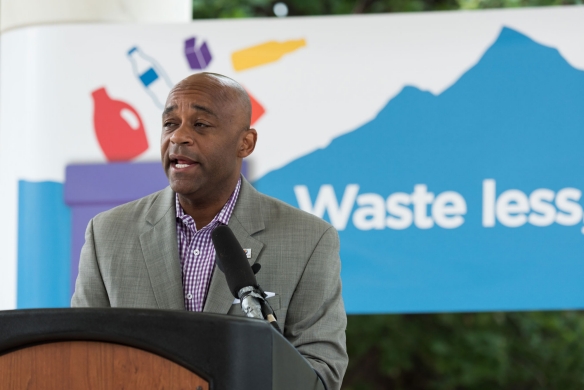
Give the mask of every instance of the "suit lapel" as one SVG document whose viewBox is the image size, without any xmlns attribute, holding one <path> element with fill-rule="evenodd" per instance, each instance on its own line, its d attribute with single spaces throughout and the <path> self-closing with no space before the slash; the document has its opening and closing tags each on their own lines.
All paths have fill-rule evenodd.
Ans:
<svg viewBox="0 0 584 390">
<path fill-rule="evenodd" d="M 264 229 L 264 224 L 261 212 L 261 207 L 259 193 L 242 177 L 242 184 L 239 196 L 234 210 L 228 224 L 238 241 L 242 247 L 251 249 L 250 265 L 255 263 L 264 245 L 263 243 L 252 237 L 253 234 Z M 231 307 L 235 298 L 229 290 L 226 280 L 225 275 L 215 266 L 203 312 L 226 314 Z"/>
<path fill-rule="evenodd" d="M 168 187 L 160 193 L 146 216 L 146 221 L 151 228 L 139 236 L 144 258 L 157 304 L 160 309 L 185 309 L 184 303 L 181 271 L 177 245 L 176 228 L 176 218 L 174 198 L 174 192 Z"/>
</svg>

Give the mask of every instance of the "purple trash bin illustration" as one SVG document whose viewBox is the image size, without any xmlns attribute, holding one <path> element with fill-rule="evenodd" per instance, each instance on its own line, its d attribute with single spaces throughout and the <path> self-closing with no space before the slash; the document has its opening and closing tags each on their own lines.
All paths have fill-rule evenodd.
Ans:
<svg viewBox="0 0 584 390">
<path fill-rule="evenodd" d="M 168 186 L 168 181 L 160 162 L 122 162 L 118 163 L 92 164 L 76 164 L 67 166 L 64 190 L 65 203 L 71 208 L 71 277 L 70 281 L 71 295 L 73 294 L 78 273 L 79 259 L 82 247 L 85 241 L 85 231 L 90 220 L 98 214 L 120 205 L 143 197 L 163 189 Z M 244 177 L 247 173 L 247 162 L 243 161 L 241 172 Z"/>
</svg>

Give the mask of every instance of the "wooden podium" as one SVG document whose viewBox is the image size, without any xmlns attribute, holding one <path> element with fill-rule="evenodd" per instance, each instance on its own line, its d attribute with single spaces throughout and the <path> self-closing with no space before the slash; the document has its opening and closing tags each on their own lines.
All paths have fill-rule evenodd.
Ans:
<svg viewBox="0 0 584 390">
<path fill-rule="evenodd" d="M 169 310 L 121 309 L 42 309 L 32 310 L 0 311 L 0 389 L 160 389 L 229 390 L 297 389 L 320 390 L 324 387 L 309 364 L 288 341 L 264 321 L 232 316 Z"/>
</svg>

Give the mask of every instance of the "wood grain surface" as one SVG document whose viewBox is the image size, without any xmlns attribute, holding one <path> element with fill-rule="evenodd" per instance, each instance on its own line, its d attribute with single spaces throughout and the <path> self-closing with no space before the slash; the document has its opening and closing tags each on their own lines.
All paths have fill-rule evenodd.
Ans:
<svg viewBox="0 0 584 390">
<path fill-rule="evenodd" d="M 92 390 L 131 389 L 179 389 L 208 390 L 209 386 L 207 382 L 192 372 L 175 363 L 154 354 L 135 348 L 109 343 L 77 341 L 44 344 L 22 349 L 0 356 L 0 389 L 41 389 L 45 390 L 60 389 L 88 389 Z"/>
</svg>

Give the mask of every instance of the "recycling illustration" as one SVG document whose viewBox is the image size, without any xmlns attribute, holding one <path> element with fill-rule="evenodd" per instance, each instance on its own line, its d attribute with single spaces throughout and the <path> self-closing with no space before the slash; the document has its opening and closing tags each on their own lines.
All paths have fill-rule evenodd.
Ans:
<svg viewBox="0 0 584 390">
<path fill-rule="evenodd" d="M 92 92 L 92 96 L 94 103 L 94 127 L 96 136 L 100 146 L 104 153 L 108 161 L 128 161 L 138 156 L 149 148 L 143 123 L 137 111 L 127 103 L 110 98 L 107 93 L 106 89 L 102 87 Z"/>
<path fill-rule="evenodd" d="M 185 40 L 185 56 L 191 69 L 196 70 L 203 70 L 207 68 L 212 60 L 212 56 L 210 52 L 208 47 L 207 42 L 202 42 L 197 48 L 196 44 L 198 43 L 196 37 L 193 37 Z"/>
<path fill-rule="evenodd" d="M 94 103 L 94 128 L 97 139 L 102 150 L 108 161 L 128 161 L 132 160 L 148 149 L 148 141 L 142 120 L 136 110 L 128 103 L 118 100 L 111 99 L 108 95 L 106 89 L 102 87 L 91 93 Z M 157 60 L 142 51 L 139 46 L 134 46 L 126 53 L 137 81 L 141 85 L 156 107 L 160 109 L 164 108 L 165 101 L 174 83 Z M 277 61 L 286 54 L 306 45 L 305 39 L 300 39 L 281 43 L 272 41 L 234 52 L 232 56 L 234 70 L 240 71 Z M 202 70 L 208 67 L 212 59 L 209 47 L 206 41 L 197 46 L 197 37 L 185 39 L 185 49 L 184 54 L 191 70 Z M 252 107 L 251 124 L 252 126 L 267 112 L 261 103 L 248 91 Z"/>
<path fill-rule="evenodd" d="M 128 56 L 131 63 L 133 72 L 146 91 L 150 96 L 157 107 L 162 109 L 166 101 L 166 98 L 173 84 L 162 68 L 155 59 L 142 52 L 138 47 L 133 47 L 128 52 Z"/>
</svg>

